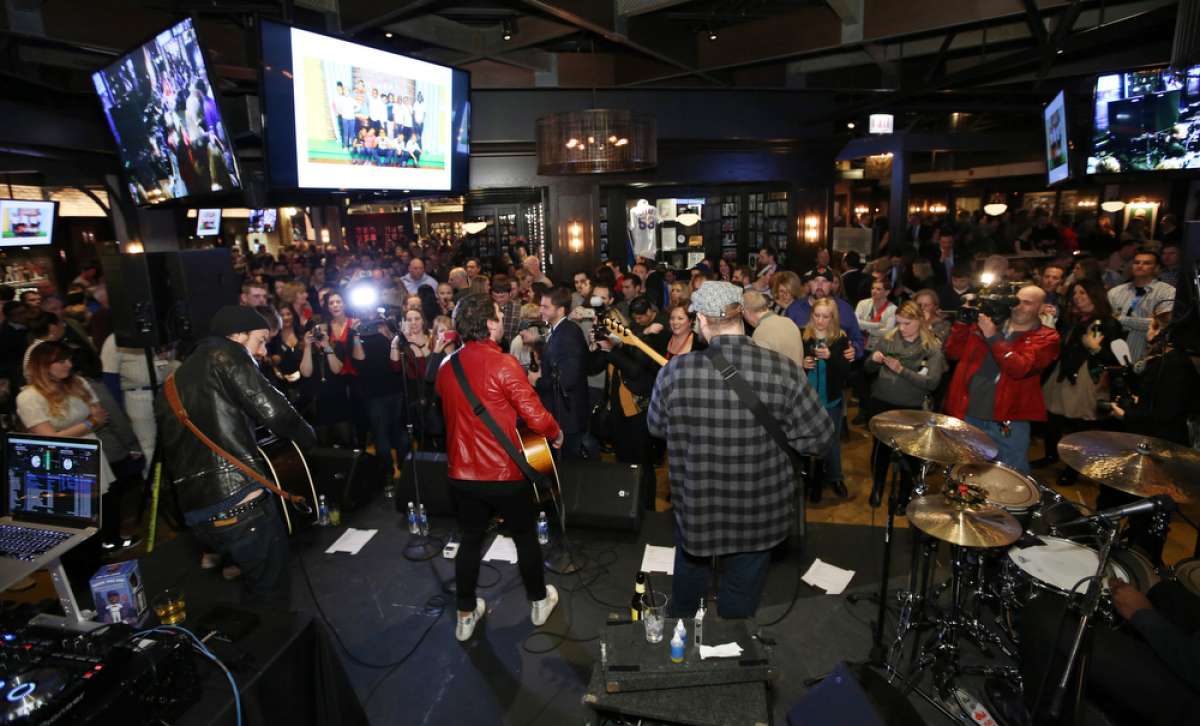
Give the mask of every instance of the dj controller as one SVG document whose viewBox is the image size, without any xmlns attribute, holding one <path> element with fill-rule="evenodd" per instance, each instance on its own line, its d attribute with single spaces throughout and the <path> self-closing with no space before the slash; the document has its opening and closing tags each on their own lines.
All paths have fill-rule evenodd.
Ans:
<svg viewBox="0 0 1200 726">
<path fill-rule="evenodd" d="M 43 626 L 0 627 L 0 724 L 145 724 L 157 718 L 173 718 L 197 700 L 199 693 L 191 644 L 186 635 L 169 633 L 135 634 L 131 627 L 119 624 L 101 628 L 91 633 L 77 633 Z"/>
</svg>

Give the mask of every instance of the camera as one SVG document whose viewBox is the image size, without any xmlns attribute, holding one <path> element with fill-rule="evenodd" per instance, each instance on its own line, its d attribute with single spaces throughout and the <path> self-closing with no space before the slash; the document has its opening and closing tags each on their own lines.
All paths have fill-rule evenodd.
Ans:
<svg viewBox="0 0 1200 726">
<path fill-rule="evenodd" d="M 967 296 L 957 314 L 959 322 L 974 323 L 978 321 L 980 314 L 987 315 L 996 325 L 1002 325 L 1011 316 L 1012 310 L 1020 303 L 1017 293 L 1019 289 L 1029 283 L 998 282 L 986 286 L 973 296 Z"/>
<path fill-rule="evenodd" d="M 1097 411 L 1101 413 L 1110 413 L 1114 404 L 1124 408 L 1128 408 L 1128 399 L 1131 392 L 1129 384 L 1130 369 L 1125 366 L 1105 366 L 1104 370 L 1108 373 L 1108 400 L 1102 399 L 1097 401 Z"/>
</svg>

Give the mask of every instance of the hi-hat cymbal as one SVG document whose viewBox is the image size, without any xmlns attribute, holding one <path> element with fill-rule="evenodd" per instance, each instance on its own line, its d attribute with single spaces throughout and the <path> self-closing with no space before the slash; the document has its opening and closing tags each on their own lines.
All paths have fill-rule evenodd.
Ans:
<svg viewBox="0 0 1200 726">
<path fill-rule="evenodd" d="M 952 544 L 968 547 L 998 547 L 1010 545 L 1020 537 L 1022 530 L 1020 523 L 1009 513 L 990 504 L 968 505 L 949 501 L 941 495 L 930 495 L 911 500 L 907 508 L 907 517 L 912 525 L 929 535 Z"/>
<path fill-rule="evenodd" d="M 914 457 L 943 464 L 957 464 L 969 461 L 993 460 L 999 451 L 993 441 L 980 429 L 954 417 L 920 410 L 893 410 L 876 415 L 869 421 L 869 427 L 873 435 L 882 442 Z"/>
<path fill-rule="evenodd" d="M 1200 452 L 1157 438 L 1118 432 L 1089 431 L 1071 434 L 1062 438 L 1057 446 L 1061 460 L 1080 473 L 1105 485 L 1142 498 L 1166 493 L 1178 503 L 1192 502 L 1200 493 L 1196 486 L 1200 478 Z"/>
</svg>

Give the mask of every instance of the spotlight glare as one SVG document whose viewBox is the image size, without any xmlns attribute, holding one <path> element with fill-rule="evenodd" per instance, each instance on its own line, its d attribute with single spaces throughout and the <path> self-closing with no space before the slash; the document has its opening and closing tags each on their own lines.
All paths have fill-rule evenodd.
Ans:
<svg viewBox="0 0 1200 726">
<path fill-rule="evenodd" d="M 350 291 L 349 295 L 351 307 L 362 310 L 370 309 L 375 307 L 378 301 L 378 292 L 374 286 L 366 283 L 355 286 Z"/>
</svg>

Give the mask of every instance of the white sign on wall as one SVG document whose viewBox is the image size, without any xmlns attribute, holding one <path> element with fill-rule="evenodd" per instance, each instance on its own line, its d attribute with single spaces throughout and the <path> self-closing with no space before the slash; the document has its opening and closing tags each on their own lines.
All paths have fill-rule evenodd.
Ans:
<svg viewBox="0 0 1200 726">
<path fill-rule="evenodd" d="M 869 117 L 869 132 L 872 134 L 889 134 L 893 133 L 894 123 L 894 116 L 891 114 L 871 114 Z"/>
</svg>

